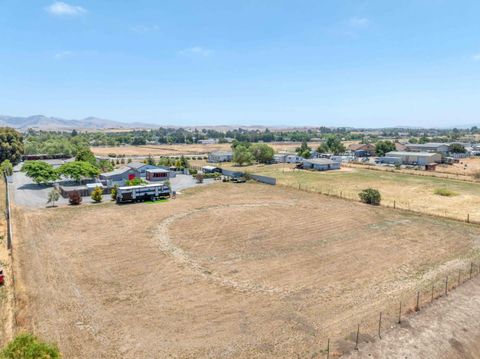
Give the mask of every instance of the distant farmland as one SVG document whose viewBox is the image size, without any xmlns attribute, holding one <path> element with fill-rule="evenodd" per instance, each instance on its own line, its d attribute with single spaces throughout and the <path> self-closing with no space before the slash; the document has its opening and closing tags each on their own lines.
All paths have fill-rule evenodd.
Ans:
<svg viewBox="0 0 480 359">
<path fill-rule="evenodd" d="M 19 311 L 17 319 L 21 329 L 31 329 L 44 338 L 58 343 L 65 357 L 88 358 L 229 357 L 233 358 L 317 356 L 325 347 L 326 337 L 346 338 L 366 314 L 377 316 L 380 309 L 391 302 L 478 256 L 478 228 L 472 225 L 352 202 L 282 187 L 248 183 L 242 184 L 218 183 L 186 191 L 175 200 L 157 204 L 104 205 L 35 210 L 15 209 L 16 257 Z"/>
</svg>

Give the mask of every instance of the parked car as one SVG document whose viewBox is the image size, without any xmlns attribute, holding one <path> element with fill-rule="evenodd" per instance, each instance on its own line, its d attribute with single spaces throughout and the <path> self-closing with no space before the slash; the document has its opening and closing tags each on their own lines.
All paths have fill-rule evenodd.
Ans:
<svg viewBox="0 0 480 359">
<path fill-rule="evenodd" d="M 231 181 L 237 183 L 244 183 L 246 182 L 246 178 L 244 177 L 233 177 Z"/>
</svg>

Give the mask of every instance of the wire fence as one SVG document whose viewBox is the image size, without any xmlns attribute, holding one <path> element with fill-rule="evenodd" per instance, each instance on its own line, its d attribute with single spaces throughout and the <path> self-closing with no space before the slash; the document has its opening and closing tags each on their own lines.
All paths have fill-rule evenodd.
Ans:
<svg viewBox="0 0 480 359">
<path fill-rule="evenodd" d="M 381 340 L 383 336 L 407 322 L 410 315 L 423 309 L 439 298 L 447 296 L 451 291 L 480 274 L 480 263 L 477 257 L 476 262 L 465 263 L 430 280 L 419 283 L 416 288 L 407 290 L 393 298 L 386 298 L 362 307 L 363 316 L 356 313 L 349 315 L 345 315 L 341 313 L 335 313 L 336 321 L 319 329 L 318 337 L 322 342 L 320 351 L 326 358 L 335 357 L 355 350 L 359 350 L 359 346 L 363 343 Z"/>
<path fill-rule="evenodd" d="M 417 204 L 413 204 L 409 201 L 393 199 L 382 199 L 380 206 L 395 209 L 437 217 L 441 218 L 450 219 L 467 223 L 480 224 L 480 219 L 469 213 L 461 212 L 453 212 L 446 209 L 439 209 L 435 210 L 428 207 L 428 202 L 423 203 L 424 207 Z M 298 189 L 298 190 L 307 192 L 316 193 L 357 202 L 360 202 L 359 194 L 360 189 L 356 192 L 338 188 L 338 187 L 318 183 L 312 184 L 284 181 L 280 184 L 277 179 L 277 185 Z"/>
</svg>

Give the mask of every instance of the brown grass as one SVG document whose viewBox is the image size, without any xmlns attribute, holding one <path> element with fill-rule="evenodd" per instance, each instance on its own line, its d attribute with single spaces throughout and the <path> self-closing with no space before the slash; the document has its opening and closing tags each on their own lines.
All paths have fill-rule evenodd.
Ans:
<svg viewBox="0 0 480 359">
<path fill-rule="evenodd" d="M 19 301 L 21 305 L 18 318 L 22 329 L 32 329 L 44 338 L 58 343 L 66 358 L 233 357 L 311 357 L 320 354 L 327 337 L 346 337 L 366 313 L 377 313 L 380 306 L 476 255 L 479 242 L 477 228 L 459 223 L 374 207 L 285 188 L 248 183 L 242 184 L 220 183 L 187 191 L 167 203 L 117 206 L 113 204 L 31 211 L 17 208 L 15 213 L 17 238 L 16 261 L 20 284 Z"/>
</svg>

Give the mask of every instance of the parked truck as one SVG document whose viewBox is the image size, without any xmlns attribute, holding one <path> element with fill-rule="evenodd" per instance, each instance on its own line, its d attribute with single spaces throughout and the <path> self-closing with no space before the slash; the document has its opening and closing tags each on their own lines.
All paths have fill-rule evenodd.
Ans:
<svg viewBox="0 0 480 359">
<path fill-rule="evenodd" d="M 157 200 L 161 198 L 166 198 L 170 196 L 171 192 L 170 188 L 161 182 L 160 184 L 152 184 L 132 186 L 125 186 L 119 187 L 117 191 L 116 202 L 119 203 L 134 202 L 149 201 L 153 201 Z"/>
</svg>

